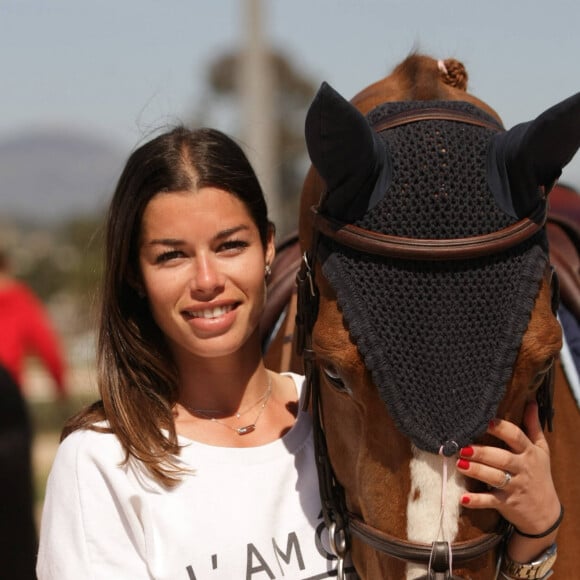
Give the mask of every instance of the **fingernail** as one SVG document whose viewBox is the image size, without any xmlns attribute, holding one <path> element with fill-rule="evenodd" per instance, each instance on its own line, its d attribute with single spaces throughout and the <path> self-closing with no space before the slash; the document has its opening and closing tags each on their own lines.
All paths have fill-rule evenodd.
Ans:
<svg viewBox="0 0 580 580">
<path fill-rule="evenodd" d="M 461 504 L 465 505 L 470 503 L 470 497 L 466 495 L 465 495 L 461 497 Z"/>
<path fill-rule="evenodd" d="M 460 455 L 462 456 L 469 457 L 473 456 L 474 452 L 474 449 L 470 446 L 466 446 L 460 450 Z"/>
<path fill-rule="evenodd" d="M 468 460 L 464 459 L 459 459 L 457 462 L 457 467 L 465 470 L 469 468 L 470 464 L 470 463 Z"/>
<path fill-rule="evenodd" d="M 490 420 L 488 425 L 490 429 L 493 429 L 495 426 L 495 420 L 493 419 L 491 420 Z"/>
</svg>

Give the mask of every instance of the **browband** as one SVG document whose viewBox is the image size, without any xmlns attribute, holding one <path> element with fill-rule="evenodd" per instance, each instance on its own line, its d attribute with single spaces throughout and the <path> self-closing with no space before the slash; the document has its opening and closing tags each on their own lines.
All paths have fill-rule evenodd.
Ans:
<svg viewBox="0 0 580 580">
<path fill-rule="evenodd" d="M 435 120 L 454 121 L 473 125 L 498 131 L 504 130 L 502 126 L 498 121 L 491 119 L 483 119 L 475 116 L 467 112 L 439 107 L 428 107 L 420 109 L 407 110 L 392 114 L 375 123 L 370 126 L 377 132 L 414 122 L 430 120 Z"/>
<path fill-rule="evenodd" d="M 498 253 L 523 242 L 539 231 L 544 225 L 547 217 L 546 204 L 542 204 L 536 208 L 532 214 L 505 228 L 491 233 L 464 238 L 440 239 L 411 238 L 378 233 L 350 224 L 344 223 L 319 213 L 318 208 L 313 206 L 311 210 L 313 217 L 312 223 L 313 227 L 327 237 L 342 245 L 362 252 L 385 257 L 419 260 L 460 260 Z"/>
</svg>

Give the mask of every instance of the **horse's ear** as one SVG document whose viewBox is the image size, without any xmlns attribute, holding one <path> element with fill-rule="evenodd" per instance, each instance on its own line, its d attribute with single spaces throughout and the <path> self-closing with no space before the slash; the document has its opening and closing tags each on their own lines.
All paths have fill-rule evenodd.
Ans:
<svg viewBox="0 0 580 580">
<path fill-rule="evenodd" d="M 391 162 L 385 144 L 372 129 L 363 115 L 328 84 L 323 82 L 306 115 L 305 134 L 307 147 L 312 163 L 325 182 L 327 189 L 320 202 L 320 211 L 340 221 L 350 222 L 359 218 L 378 203 L 385 193 L 391 179 Z"/>
<path fill-rule="evenodd" d="M 492 139 L 488 157 L 488 173 L 490 186 L 497 202 L 503 211 L 516 218 L 521 218 L 530 214 L 544 198 L 541 188 L 548 192 L 559 177 L 563 168 L 573 157 L 580 146 L 580 92 L 573 96 L 548 109 L 534 120 L 517 125 L 508 131 L 495 135 Z"/>
</svg>

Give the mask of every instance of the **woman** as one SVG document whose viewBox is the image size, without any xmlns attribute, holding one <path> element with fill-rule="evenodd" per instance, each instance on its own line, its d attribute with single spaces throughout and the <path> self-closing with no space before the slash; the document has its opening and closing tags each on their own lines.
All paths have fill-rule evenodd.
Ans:
<svg viewBox="0 0 580 580">
<path fill-rule="evenodd" d="M 274 254 L 274 233 L 258 181 L 242 150 L 229 138 L 216 130 L 177 128 L 148 142 L 132 154 L 121 176 L 108 213 L 105 273 L 98 350 L 100 400 L 68 424 L 48 482 L 41 532 L 38 571 L 39 580 L 89 577 L 133 579 L 272 578 L 334 577 L 335 561 L 321 538 L 323 531 L 309 415 L 301 411 L 302 377 L 266 370 L 260 349 L 259 322 L 266 295 L 266 282 Z M 542 465 L 543 486 L 550 487 L 549 465 Z M 472 458 L 472 472 L 477 464 L 477 453 Z"/>
<path fill-rule="evenodd" d="M 102 400 L 70 422 L 50 476 L 42 525 L 38 570 L 40 579 L 97 578 L 234 578 L 244 574 L 295 578 L 324 575 L 333 568 L 333 559 L 320 542 L 320 511 L 308 414 L 298 411 L 302 378 L 267 371 L 260 353 L 259 321 L 266 297 L 266 281 L 274 255 L 274 226 L 268 221 L 266 204 L 256 176 L 240 148 L 224 134 L 208 129 L 194 131 L 178 128 L 150 141 L 132 154 L 120 179 L 108 213 L 105 272 L 98 351 L 99 385 Z"/>
</svg>

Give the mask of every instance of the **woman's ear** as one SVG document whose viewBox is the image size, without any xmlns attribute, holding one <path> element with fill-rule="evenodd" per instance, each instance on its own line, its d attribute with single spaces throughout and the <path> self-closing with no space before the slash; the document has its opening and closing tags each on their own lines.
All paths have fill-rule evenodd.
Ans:
<svg viewBox="0 0 580 580">
<path fill-rule="evenodd" d="M 146 293 L 145 288 L 141 278 L 140 274 L 130 269 L 127 279 L 129 286 L 137 293 L 140 298 L 146 298 Z"/>
<path fill-rule="evenodd" d="M 274 260 L 276 251 L 275 248 L 275 228 L 273 224 L 269 226 L 268 231 L 266 245 L 265 257 L 265 261 L 267 266 L 271 266 Z"/>
</svg>

